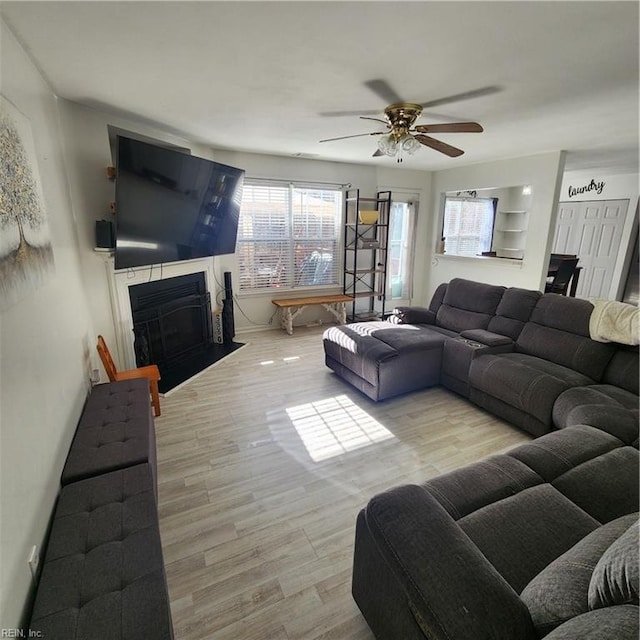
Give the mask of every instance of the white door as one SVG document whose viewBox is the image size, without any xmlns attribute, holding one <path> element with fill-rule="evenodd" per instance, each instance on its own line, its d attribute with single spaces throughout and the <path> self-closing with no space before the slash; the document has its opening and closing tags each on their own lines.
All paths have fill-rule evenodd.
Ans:
<svg viewBox="0 0 640 640">
<path fill-rule="evenodd" d="M 568 251 L 568 248 L 574 245 L 573 236 L 575 236 L 576 222 L 579 214 L 578 209 L 582 203 L 570 202 L 563 202 L 559 204 L 555 238 L 552 253 L 569 254 L 576 253 L 573 251 Z"/>
<path fill-rule="evenodd" d="M 628 206 L 628 200 L 610 200 L 573 203 L 569 202 L 560 203 L 553 253 L 577 254 L 579 261 L 578 266 L 582 267 L 576 296 L 582 298 L 608 298 L 614 269 L 619 251 L 623 228 Z"/>
</svg>

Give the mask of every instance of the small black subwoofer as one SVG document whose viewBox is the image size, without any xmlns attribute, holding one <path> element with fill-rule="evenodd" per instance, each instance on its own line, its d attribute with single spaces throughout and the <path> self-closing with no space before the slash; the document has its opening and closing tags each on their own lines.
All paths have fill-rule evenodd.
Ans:
<svg viewBox="0 0 640 640">
<path fill-rule="evenodd" d="M 95 238 L 96 248 L 101 248 L 110 249 L 115 247 L 115 237 L 113 225 L 112 221 L 102 220 L 98 220 L 95 224 Z"/>
</svg>

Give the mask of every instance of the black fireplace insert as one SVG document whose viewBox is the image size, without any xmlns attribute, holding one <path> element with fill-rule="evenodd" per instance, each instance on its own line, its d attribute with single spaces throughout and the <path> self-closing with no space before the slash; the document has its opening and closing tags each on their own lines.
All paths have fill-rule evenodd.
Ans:
<svg viewBox="0 0 640 640">
<path fill-rule="evenodd" d="M 160 392 L 166 392 L 243 345 L 234 342 L 219 344 L 214 341 L 214 336 L 211 303 L 204 272 L 190 274 L 131 286 L 129 292 L 133 319 L 134 345 L 137 366 L 144 366 L 156 363 L 161 373 Z"/>
</svg>

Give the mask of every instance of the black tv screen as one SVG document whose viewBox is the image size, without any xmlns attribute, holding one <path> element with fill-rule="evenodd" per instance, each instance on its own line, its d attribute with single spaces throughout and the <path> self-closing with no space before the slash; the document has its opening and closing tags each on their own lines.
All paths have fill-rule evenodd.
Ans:
<svg viewBox="0 0 640 640">
<path fill-rule="evenodd" d="M 233 253 L 235 249 L 244 170 L 196 157 L 174 150 L 120 136 L 118 136 L 116 163 L 116 232 L 115 269 L 121 269 Z"/>
</svg>

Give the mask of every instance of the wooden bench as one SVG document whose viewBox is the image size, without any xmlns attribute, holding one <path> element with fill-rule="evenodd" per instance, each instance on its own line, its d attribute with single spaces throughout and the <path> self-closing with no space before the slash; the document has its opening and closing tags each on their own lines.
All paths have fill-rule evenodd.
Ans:
<svg viewBox="0 0 640 640">
<path fill-rule="evenodd" d="M 350 296 L 342 294 L 335 294 L 331 295 L 325 295 L 308 297 L 272 299 L 272 303 L 278 308 L 280 316 L 280 322 L 283 329 L 291 336 L 293 332 L 293 320 L 305 307 L 313 305 L 321 305 L 331 313 L 333 314 L 340 324 L 346 324 L 346 312 L 345 303 L 353 300 Z"/>
</svg>

